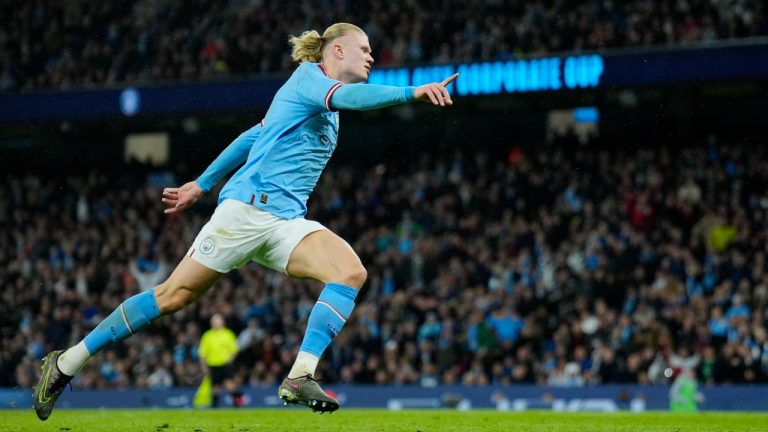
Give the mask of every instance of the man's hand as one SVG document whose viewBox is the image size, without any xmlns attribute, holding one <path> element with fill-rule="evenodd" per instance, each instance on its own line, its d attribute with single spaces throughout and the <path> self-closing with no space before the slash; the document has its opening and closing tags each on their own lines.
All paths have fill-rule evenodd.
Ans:
<svg viewBox="0 0 768 432">
<path fill-rule="evenodd" d="M 165 188 L 163 191 L 163 195 L 162 202 L 169 207 L 164 210 L 164 213 L 169 214 L 178 213 L 184 210 L 196 202 L 204 193 L 196 181 L 191 181 L 178 188 Z"/>
<path fill-rule="evenodd" d="M 434 105 L 444 106 L 453 104 L 449 93 L 446 87 L 460 75 L 456 73 L 439 83 L 438 82 L 423 85 L 416 88 L 414 95 L 415 99 L 426 102 L 430 102 Z"/>
</svg>

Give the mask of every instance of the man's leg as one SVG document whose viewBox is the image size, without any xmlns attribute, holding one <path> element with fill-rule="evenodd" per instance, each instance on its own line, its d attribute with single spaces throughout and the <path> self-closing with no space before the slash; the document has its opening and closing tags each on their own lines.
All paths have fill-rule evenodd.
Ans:
<svg viewBox="0 0 768 432">
<path fill-rule="evenodd" d="M 212 392 L 211 390 L 212 399 L 211 408 L 218 408 L 219 406 L 221 391 L 222 376 L 223 372 L 221 367 L 209 366 L 211 376 Z"/>
<path fill-rule="evenodd" d="M 122 303 L 90 333 L 79 343 L 65 351 L 54 351 L 48 354 L 44 360 L 42 375 L 35 389 L 33 402 L 39 418 L 43 421 L 49 417 L 56 400 L 72 377 L 79 371 L 89 358 L 111 344 L 125 339 L 145 327 L 160 316 L 172 313 L 193 302 L 209 289 L 221 275 L 187 256 L 186 255 L 171 275 L 165 282 L 155 288 L 130 297 Z"/>
<path fill-rule="evenodd" d="M 323 230 L 310 233 L 296 247 L 291 254 L 286 270 L 291 277 L 316 279 L 326 284 L 312 310 L 308 319 L 307 328 L 298 356 L 290 372 L 279 388 L 278 393 L 286 402 L 305 404 L 317 412 L 332 412 L 338 408 L 338 402 L 324 393 L 314 380 L 314 375 L 319 359 L 332 340 L 341 330 L 353 310 L 357 293 L 365 281 L 367 274 L 360 260 L 348 243 L 329 230 Z"/>
</svg>

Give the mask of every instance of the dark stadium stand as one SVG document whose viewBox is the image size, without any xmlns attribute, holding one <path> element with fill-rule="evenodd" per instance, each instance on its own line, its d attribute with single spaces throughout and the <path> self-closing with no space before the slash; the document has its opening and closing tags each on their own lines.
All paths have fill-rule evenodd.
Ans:
<svg viewBox="0 0 768 432">
<path fill-rule="evenodd" d="M 426 152 L 405 166 L 390 159 L 379 165 L 336 165 L 323 176 L 311 201 L 309 218 L 317 219 L 352 242 L 370 273 L 355 315 L 321 362 L 322 378 L 338 383 L 507 385 L 529 383 L 556 386 L 579 386 L 600 383 L 666 383 L 679 368 L 694 367 L 703 384 L 768 382 L 768 275 L 766 268 L 768 156 L 763 145 L 718 143 L 672 148 L 608 149 L 576 144 L 575 137 L 565 135 L 550 144 L 514 151 L 506 158 L 484 152 Z M 0 325 L 0 386 L 32 386 L 43 353 L 75 343 L 123 298 L 155 284 L 175 264 L 210 213 L 215 196 L 178 219 L 163 217 L 158 187 L 145 181 L 141 171 L 131 171 L 123 178 L 102 172 L 56 178 L 34 175 L 6 177 L 0 189 Z M 222 313 L 239 336 L 238 375 L 246 386 L 276 386 L 292 362 L 319 285 L 290 279 L 252 265 L 223 278 L 198 304 L 157 322 L 146 331 L 92 359 L 73 384 L 80 388 L 157 388 L 198 385 L 201 373 L 194 348 L 212 313 Z"/>
<path fill-rule="evenodd" d="M 321 30 L 334 21 L 349 21 L 360 25 L 369 35 L 378 66 L 484 60 L 504 60 L 525 55 L 656 45 L 687 45 L 729 39 L 768 35 L 765 4 L 756 0 L 726 1 L 645 1 L 615 2 L 566 0 L 522 2 L 499 0 L 394 2 L 360 1 L 349 2 L 297 1 L 282 2 L 219 0 L 112 1 L 108 2 L 42 0 L 31 2 L 0 2 L 0 92 L 48 88 L 68 88 L 101 84 L 209 80 L 228 76 L 259 75 L 292 70 L 286 37 L 312 28 Z"/>
</svg>

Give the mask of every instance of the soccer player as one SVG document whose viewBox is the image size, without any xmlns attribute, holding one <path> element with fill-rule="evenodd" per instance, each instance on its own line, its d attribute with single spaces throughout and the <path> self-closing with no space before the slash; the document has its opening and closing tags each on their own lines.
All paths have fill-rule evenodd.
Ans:
<svg viewBox="0 0 768 432">
<path fill-rule="evenodd" d="M 224 274 L 253 261 L 296 278 L 311 278 L 325 284 L 309 316 L 305 335 L 295 362 L 277 393 L 286 403 L 303 404 L 318 412 L 331 412 L 339 408 L 339 402 L 326 394 L 313 377 L 320 357 L 353 311 L 357 294 L 368 276 L 361 261 L 347 242 L 317 222 L 304 219 L 307 199 L 336 146 L 339 123 L 338 110 L 369 110 L 420 100 L 442 107 L 453 105 L 446 86 L 459 75 L 455 74 L 442 82 L 413 87 L 397 87 L 366 84 L 374 61 L 367 36 L 359 27 L 346 23 L 335 23 L 322 34 L 312 30 L 290 39 L 293 60 L 302 62 L 287 81 L 277 92 L 263 120 L 234 140 L 196 181 L 162 191 L 167 214 L 178 213 L 189 207 L 229 172 L 245 162 L 226 184 L 219 195 L 219 204 L 210 220 L 202 229 L 186 255 L 166 281 L 155 287 L 127 299 L 78 344 L 64 351 L 53 351 L 44 358 L 42 374 L 34 392 L 34 405 L 39 419 L 47 419 L 65 386 L 89 358 L 107 346 L 127 338 L 161 316 L 173 313 L 196 300 Z"/>
</svg>

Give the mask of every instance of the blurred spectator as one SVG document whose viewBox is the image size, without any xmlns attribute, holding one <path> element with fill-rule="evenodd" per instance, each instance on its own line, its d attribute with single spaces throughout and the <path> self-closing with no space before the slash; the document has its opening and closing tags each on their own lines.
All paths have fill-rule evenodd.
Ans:
<svg viewBox="0 0 768 432">
<path fill-rule="evenodd" d="M 698 402 L 703 401 L 703 395 L 698 390 L 698 384 L 693 370 L 685 368 L 675 380 L 670 390 L 670 410 L 674 412 L 698 412 Z"/>
<path fill-rule="evenodd" d="M 131 274 L 135 280 L 140 290 L 144 291 L 152 288 L 163 282 L 168 275 L 168 269 L 166 263 L 162 261 L 157 262 L 145 259 L 133 259 L 130 264 L 130 268 Z"/>
</svg>

